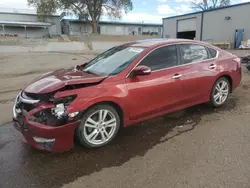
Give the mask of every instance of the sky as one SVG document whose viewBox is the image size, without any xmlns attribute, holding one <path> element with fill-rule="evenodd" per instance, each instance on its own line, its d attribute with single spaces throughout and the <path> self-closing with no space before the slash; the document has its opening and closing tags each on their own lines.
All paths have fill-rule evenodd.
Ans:
<svg viewBox="0 0 250 188">
<path fill-rule="evenodd" d="M 127 14 L 124 14 L 122 19 L 121 20 L 117 20 L 117 19 L 114 21 L 138 22 L 151 23 L 162 23 L 162 18 L 172 16 L 184 14 L 189 13 L 194 11 L 190 8 L 190 0 L 132 0 L 134 9 Z M 34 7 L 29 7 L 27 3 L 27 0 L 0 0 L 0 9 L 3 8 L 27 9 L 31 9 L 29 10 L 35 12 Z M 231 4 L 250 2 L 250 0 L 231 0 Z M 108 20 L 108 18 L 104 17 L 103 20 Z"/>
</svg>

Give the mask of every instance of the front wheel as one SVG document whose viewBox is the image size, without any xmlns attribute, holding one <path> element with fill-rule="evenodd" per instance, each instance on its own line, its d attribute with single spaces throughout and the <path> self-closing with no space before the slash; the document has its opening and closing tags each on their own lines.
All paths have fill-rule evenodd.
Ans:
<svg viewBox="0 0 250 188">
<path fill-rule="evenodd" d="M 223 77 L 219 79 L 218 79 L 214 85 L 212 89 L 211 95 L 210 98 L 211 104 L 215 107 L 219 107 L 225 104 L 229 96 L 230 90 L 230 84 L 227 78 Z"/>
<path fill-rule="evenodd" d="M 94 148 L 101 147 L 107 144 L 113 140 L 116 136 L 119 130 L 120 126 L 120 118 L 117 112 L 112 106 L 108 105 L 97 105 L 88 110 L 87 111 L 84 115 L 81 123 L 77 129 L 77 137 L 81 144 L 89 148 Z"/>
</svg>

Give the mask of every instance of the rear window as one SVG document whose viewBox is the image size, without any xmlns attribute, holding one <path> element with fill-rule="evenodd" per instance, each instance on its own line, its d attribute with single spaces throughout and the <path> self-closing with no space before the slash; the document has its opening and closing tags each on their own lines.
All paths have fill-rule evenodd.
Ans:
<svg viewBox="0 0 250 188">
<path fill-rule="evenodd" d="M 217 55 L 217 51 L 216 50 L 212 48 L 208 48 L 209 52 L 210 52 L 211 58 L 215 58 Z"/>
<path fill-rule="evenodd" d="M 200 45 L 194 44 L 181 44 L 180 47 L 180 52 L 181 50 L 183 64 L 186 64 L 195 62 L 205 60 L 209 58 L 208 52 L 205 47 Z"/>
</svg>

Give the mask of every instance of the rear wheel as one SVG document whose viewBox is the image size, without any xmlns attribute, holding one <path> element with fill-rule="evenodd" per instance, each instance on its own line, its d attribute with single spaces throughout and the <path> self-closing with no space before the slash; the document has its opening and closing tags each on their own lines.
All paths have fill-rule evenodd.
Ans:
<svg viewBox="0 0 250 188">
<path fill-rule="evenodd" d="M 229 96 L 230 90 L 230 84 L 227 78 L 223 77 L 219 79 L 218 79 L 214 85 L 212 89 L 211 95 L 210 98 L 211 104 L 215 107 L 219 107 L 225 104 Z"/>
<path fill-rule="evenodd" d="M 77 137 L 81 144 L 89 148 L 92 148 L 101 147 L 107 144 L 113 140 L 116 136 L 119 130 L 120 126 L 120 118 L 117 112 L 112 106 L 108 105 L 97 105 L 87 111 L 84 115 L 82 121 L 77 130 Z"/>
</svg>

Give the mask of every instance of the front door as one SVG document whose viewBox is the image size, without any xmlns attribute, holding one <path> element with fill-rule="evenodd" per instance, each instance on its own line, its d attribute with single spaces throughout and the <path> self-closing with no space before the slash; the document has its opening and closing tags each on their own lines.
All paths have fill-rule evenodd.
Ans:
<svg viewBox="0 0 250 188">
<path fill-rule="evenodd" d="M 130 114 L 130 118 L 134 120 L 142 119 L 151 115 L 155 115 L 175 108 L 179 101 L 182 93 L 182 84 L 180 75 L 178 73 L 179 68 L 178 65 L 177 50 L 176 45 L 172 45 L 159 48 L 150 53 L 145 59 L 140 62 L 138 66 L 143 65 L 150 67 L 152 71 L 150 75 L 138 76 L 131 76 L 127 78 L 127 84 L 129 99 Z"/>
</svg>

